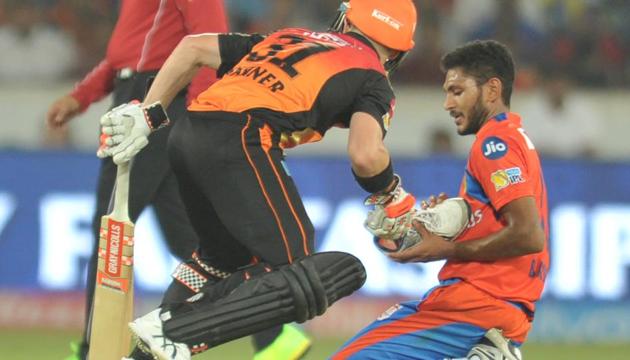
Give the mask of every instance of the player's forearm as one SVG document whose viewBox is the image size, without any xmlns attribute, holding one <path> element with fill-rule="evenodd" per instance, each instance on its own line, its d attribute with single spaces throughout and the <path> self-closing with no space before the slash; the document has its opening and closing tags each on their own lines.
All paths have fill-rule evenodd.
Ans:
<svg viewBox="0 0 630 360">
<path fill-rule="evenodd" d="M 387 150 L 384 146 L 378 146 L 371 149 L 365 149 L 354 154 L 350 152 L 351 165 L 355 174 L 362 177 L 368 177 L 377 175 L 387 168 L 390 162 L 390 156 Z"/>
<path fill-rule="evenodd" d="M 78 83 L 70 94 L 75 99 L 80 103 L 80 111 L 85 111 L 89 106 L 91 104 L 101 99 L 111 92 L 114 83 L 115 71 L 107 59 L 104 59 L 93 69 Z"/>
<path fill-rule="evenodd" d="M 216 69 L 220 64 L 220 58 L 218 48 L 217 36 L 214 34 L 205 34 L 196 36 L 188 36 L 183 39 L 169 57 L 159 72 L 148 93 L 144 101 L 145 105 L 160 101 L 165 109 L 180 91 L 190 83 L 201 66 L 208 66 Z"/>
<path fill-rule="evenodd" d="M 508 226 L 495 233 L 483 238 L 455 243 L 453 254 L 450 259 L 461 261 L 493 261 L 506 258 L 522 256 L 543 251 L 545 235 L 542 229 L 536 225 L 531 226 L 513 227 Z"/>
</svg>

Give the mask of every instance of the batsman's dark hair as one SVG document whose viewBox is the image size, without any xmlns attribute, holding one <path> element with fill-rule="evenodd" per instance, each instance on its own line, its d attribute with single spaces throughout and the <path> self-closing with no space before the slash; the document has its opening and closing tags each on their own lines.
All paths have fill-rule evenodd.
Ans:
<svg viewBox="0 0 630 360">
<path fill-rule="evenodd" d="M 482 85 L 495 76 L 503 83 L 502 99 L 505 105 L 509 106 L 515 77 L 514 62 L 511 53 L 507 47 L 498 41 L 492 40 L 476 40 L 465 44 L 444 55 L 441 60 L 441 69 L 445 72 L 454 68 L 461 68 L 466 74 L 475 78 L 477 85 Z"/>
</svg>

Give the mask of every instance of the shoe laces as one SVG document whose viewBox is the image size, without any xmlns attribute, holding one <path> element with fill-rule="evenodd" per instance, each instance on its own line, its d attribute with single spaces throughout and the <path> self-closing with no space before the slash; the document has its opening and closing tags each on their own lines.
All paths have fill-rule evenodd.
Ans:
<svg viewBox="0 0 630 360">
<path fill-rule="evenodd" d="M 416 214 L 417 219 L 424 223 L 429 227 L 434 229 L 439 228 L 439 227 L 441 223 L 441 219 L 439 215 L 435 212 L 429 211 L 421 211 Z"/>
<path fill-rule="evenodd" d="M 178 350 L 176 344 L 163 335 L 152 335 L 154 339 L 160 340 L 158 339 L 162 339 L 162 343 L 160 346 L 162 349 L 168 352 L 170 347 L 172 350 L 171 356 L 176 358 Z"/>
</svg>

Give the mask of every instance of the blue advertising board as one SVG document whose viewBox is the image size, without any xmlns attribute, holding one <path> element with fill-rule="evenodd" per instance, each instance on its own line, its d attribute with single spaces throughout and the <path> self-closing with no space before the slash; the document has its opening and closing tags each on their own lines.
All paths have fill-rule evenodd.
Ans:
<svg viewBox="0 0 630 360">
<path fill-rule="evenodd" d="M 0 262 L 0 289 L 23 291 L 65 291 L 82 289 L 85 282 L 85 267 L 92 245 L 90 226 L 92 220 L 98 161 L 92 154 L 68 152 L 24 152 L 0 151 L 0 252 L 4 260 Z M 623 304 L 630 301 L 630 204 L 630 164 L 571 161 L 545 161 L 543 165 L 549 195 L 552 264 L 542 303 L 556 304 L 568 301 L 583 304 Z M 369 278 L 360 293 L 366 296 L 400 296 L 416 298 L 436 283 L 436 275 L 442 263 L 416 264 L 399 264 L 389 261 L 372 246 L 370 235 L 361 227 L 367 209 L 361 204 L 365 194 L 354 182 L 347 159 L 340 158 L 305 158 L 287 159 L 287 166 L 299 189 L 316 230 L 318 250 L 340 250 L 354 253 L 365 263 Z M 176 261 L 168 254 L 154 216 L 150 210 L 144 213 L 136 224 L 135 274 L 137 290 L 141 293 L 157 293 L 165 287 Z M 456 193 L 463 173 L 464 160 L 445 157 L 421 159 L 395 159 L 395 168 L 404 180 L 405 187 L 420 199 L 439 192 Z M 558 316 L 563 307 L 558 305 L 554 313 Z M 549 332 L 559 329 L 551 325 Z"/>
</svg>

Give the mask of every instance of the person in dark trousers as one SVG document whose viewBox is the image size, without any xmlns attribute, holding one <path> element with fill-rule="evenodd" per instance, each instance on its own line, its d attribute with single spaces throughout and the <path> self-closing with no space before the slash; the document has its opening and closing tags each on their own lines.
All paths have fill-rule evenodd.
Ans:
<svg viewBox="0 0 630 360">
<path fill-rule="evenodd" d="M 228 26 L 223 1 L 217 0 L 123 0 L 120 6 L 119 17 L 110 39 L 105 58 L 87 75 L 78 83 L 73 91 L 54 102 L 50 107 L 46 120 L 50 127 L 63 127 L 78 114 L 86 110 L 89 105 L 112 93 L 114 107 L 145 96 L 150 79 L 155 76 L 169 55 L 184 36 L 192 34 L 227 31 Z M 179 195 L 177 182 L 166 156 L 166 143 L 170 129 L 151 135 L 151 144 L 135 160 L 131 170 L 129 211 L 131 220 L 135 222 L 143 210 L 149 205 L 153 206 L 171 253 L 180 259 L 188 259 L 199 243 L 198 236 L 191 225 Z M 67 359 L 85 359 L 89 345 L 89 315 L 93 299 L 100 221 L 107 212 L 116 174 L 116 166 L 111 159 L 102 159 L 97 190 L 97 202 L 93 220 L 93 229 L 95 241 L 88 267 L 86 324 L 81 344 L 72 346 L 75 353 Z M 278 355 L 273 347 L 308 348 L 310 340 L 297 329 L 276 327 L 254 337 L 255 347 L 260 355 L 273 350 L 277 359 L 291 359 L 286 355 Z M 187 103 L 216 80 L 216 73 L 210 69 L 203 69 L 176 94 L 167 111 L 171 119 L 176 121 L 185 115 Z"/>
<path fill-rule="evenodd" d="M 151 133 L 169 123 L 168 116 L 163 110 L 200 68 L 207 66 L 217 70 L 221 79 L 199 95 L 188 108 L 188 116 L 173 124 L 168 143 L 168 155 L 179 183 L 181 195 L 194 227 L 201 236 L 200 251 L 179 268 L 182 281 L 199 290 L 195 296 L 182 300 L 169 288 L 161 307 L 129 324 L 147 357 L 184 360 L 211 347 L 265 328 L 293 321 L 302 322 L 322 313 L 333 302 L 359 288 L 365 279 L 363 266 L 352 255 L 341 253 L 314 253 L 314 231 L 296 187 L 284 163 L 284 150 L 302 144 L 320 140 L 331 127 L 349 128 L 348 150 L 352 172 L 359 185 L 371 195 L 367 203 L 385 207 L 390 221 L 384 222 L 390 233 L 402 232 L 410 226 L 408 219 L 416 200 L 402 188 L 383 141 L 393 115 L 395 99 L 388 75 L 414 46 L 416 10 L 412 0 L 351 0 L 343 3 L 330 32 L 320 32 L 299 28 L 282 29 L 265 36 L 254 34 L 208 34 L 184 37 L 158 74 L 144 102 L 125 104 L 105 114 L 101 120 L 103 135 L 107 137 L 98 153 L 101 157 L 111 156 L 118 165 L 130 161 L 136 154 L 141 155 Z M 208 278 L 218 273 L 230 275 L 208 287 Z"/>
</svg>

